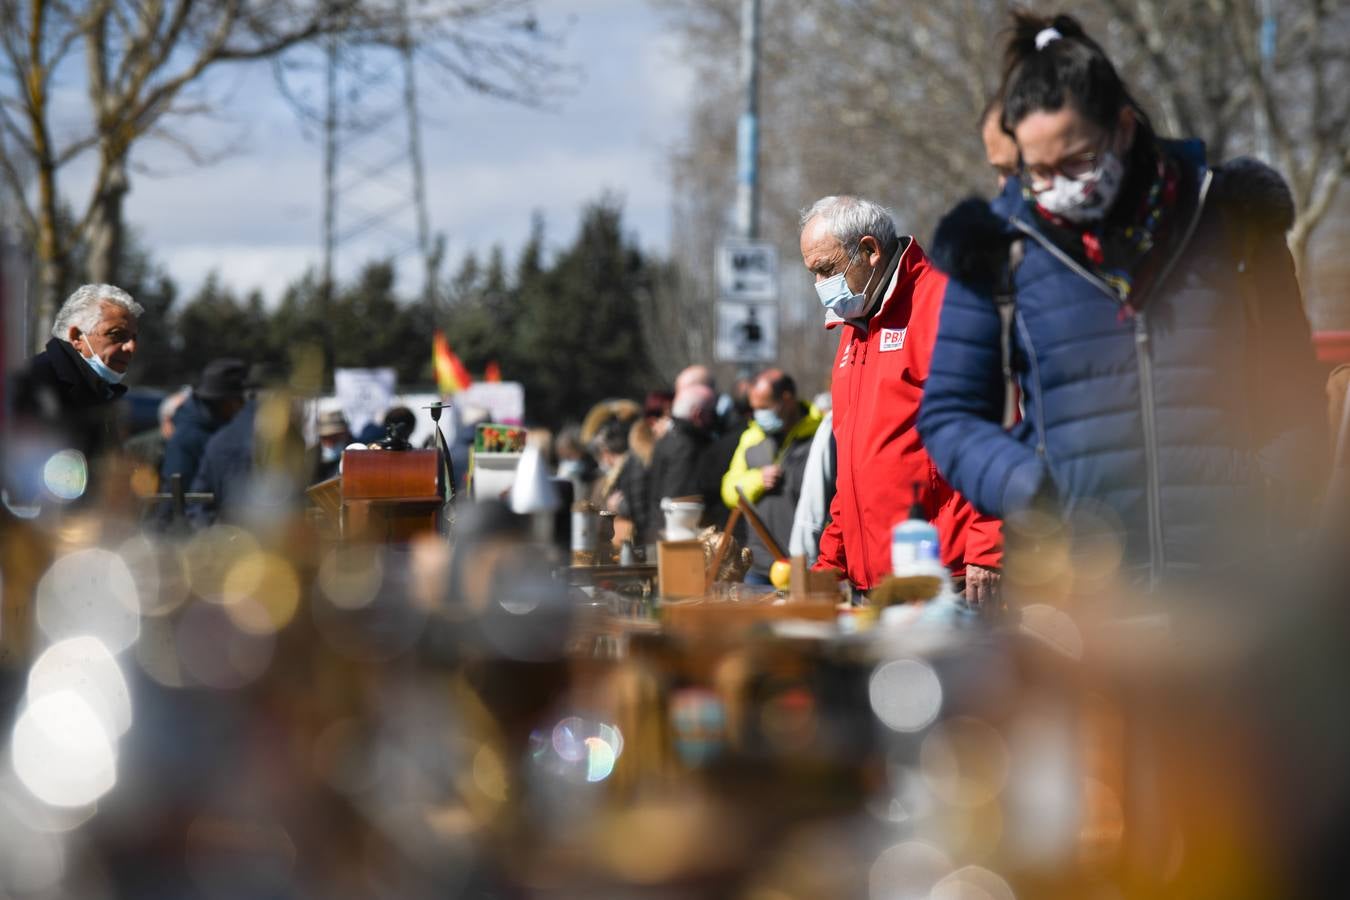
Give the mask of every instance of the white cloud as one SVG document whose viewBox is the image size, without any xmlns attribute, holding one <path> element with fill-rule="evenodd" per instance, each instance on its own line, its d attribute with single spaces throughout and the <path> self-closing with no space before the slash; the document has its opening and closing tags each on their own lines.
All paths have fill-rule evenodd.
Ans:
<svg viewBox="0 0 1350 900">
<path fill-rule="evenodd" d="M 190 295 L 213 272 L 218 274 L 221 282 L 241 295 L 258 288 L 269 302 L 276 302 L 285 288 L 304 274 L 307 269 L 317 267 L 319 260 L 318 245 L 260 245 L 252 243 L 223 243 L 201 244 L 186 243 L 171 246 L 160 253 L 160 257 L 183 289 Z"/>
<path fill-rule="evenodd" d="M 601 153 L 584 153 L 554 148 L 524 163 L 495 163 L 484 161 L 437 170 L 428 181 L 435 215 L 472 244 L 478 235 L 491 235 L 501 227 L 507 232 L 528 226 L 531 210 L 541 208 L 552 222 L 559 220 L 559 213 L 577 213 L 583 205 L 608 190 L 620 193 L 630 206 L 649 206 L 654 198 L 665 198 L 666 187 L 654 182 L 648 161 L 624 149 Z"/>
</svg>

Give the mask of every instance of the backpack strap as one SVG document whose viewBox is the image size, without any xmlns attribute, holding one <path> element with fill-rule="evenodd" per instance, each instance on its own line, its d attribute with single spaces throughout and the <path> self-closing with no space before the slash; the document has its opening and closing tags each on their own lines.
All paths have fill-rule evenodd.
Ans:
<svg viewBox="0 0 1350 900">
<path fill-rule="evenodd" d="M 1000 320 L 1000 348 L 1005 397 L 1002 424 L 1005 429 L 1011 428 L 1018 420 L 1018 407 L 1019 395 L 1013 358 L 1013 332 L 1016 310 L 1015 274 L 1024 257 L 1025 247 L 1023 238 L 1018 237 L 1009 244 L 1008 258 L 1001 274 L 1000 281 L 993 298 Z"/>
</svg>

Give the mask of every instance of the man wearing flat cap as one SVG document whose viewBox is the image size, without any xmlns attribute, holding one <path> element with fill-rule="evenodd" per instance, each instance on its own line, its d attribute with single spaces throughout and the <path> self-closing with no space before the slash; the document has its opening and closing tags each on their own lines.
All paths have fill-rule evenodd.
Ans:
<svg viewBox="0 0 1350 900">
<path fill-rule="evenodd" d="M 219 358 L 208 363 L 189 397 L 174 415 L 172 436 L 167 443 L 161 473 L 161 490 L 168 490 L 173 475 L 180 474 L 185 490 L 191 485 L 199 467 L 207 442 L 213 434 L 230 421 L 244 405 L 248 371 L 245 362 L 232 358 Z"/>
</svg>

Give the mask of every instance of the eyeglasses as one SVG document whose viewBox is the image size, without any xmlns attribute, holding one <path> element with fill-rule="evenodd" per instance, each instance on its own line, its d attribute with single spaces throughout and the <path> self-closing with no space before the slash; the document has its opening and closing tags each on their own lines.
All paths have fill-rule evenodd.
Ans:
<svg viewBox="0 0 1350 900">
<path fill-rule="evenodd" d="M 1095 170 L 1101 154 L 1095 150 L 1075 154 L 1054 165 L 1039 165 L 1031 166 L 1021 165 L 1020 174 L 1022 182 L 1034 193 L 1040 193 L 1050 189 L 1053 185 L 1055 175 L 1059 174 L 1071 180 L 1078 180 L 1088 176 Z"/>
</svg>

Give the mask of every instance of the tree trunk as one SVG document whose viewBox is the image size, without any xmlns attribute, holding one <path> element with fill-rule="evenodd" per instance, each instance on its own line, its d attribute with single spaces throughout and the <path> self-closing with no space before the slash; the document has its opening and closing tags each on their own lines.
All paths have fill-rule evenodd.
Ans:
<svg viewBox="0 0 1350 900">
<path fill-rule="evenodd" d="M 51 336 L 51 330 L 56 314 L 64 299 L 63 293 L 66 282 L 65 262 L 46 258 L 39 258 L 36 298 L 30 322 L 30 335 L 34 352 L 40 352 L 44 347 Z"/>
<path fill-rule="evenodd" d="M 95 200 L 86 235 L 88 243 L 87 276 L 94 283 L 116 284 L 119 273 L 124 235 L 123 209 L 125 196 L 129 189 L 125 159 L 108 163 L 109 172 L 104 188 Z"/>
<path fill-rule="evenodd" d="M 38 286 L 30 322 L 30 334 L 36 351 L 40 351 L 48 339 L 56 313 L 64 299 L 62 295 L 67 284 L 69 263 L 65 244 L 59 236 L 56 211 L 54 170 L 49 167 L 40 167 L 38 181 L 39 191 L 38 233 L 36 237 Z"/>
<path fill-rule="evenodd" d="M 46 4 L 35 0 L 29 7 L 28 49 L 30 68 L 25 79 L 27 117 L 30 128 L 37 183 L 36 241 L 39 270 L 39 288 L 32 321 L 32 337 L 37 351 L 45 344 L 61 298 L 68 266 L 68 242 L 62 239 L 57 219 L 56 165 L 47 120 L 46 70 L 42 52 L 47 8 Z"/>
</svg>

